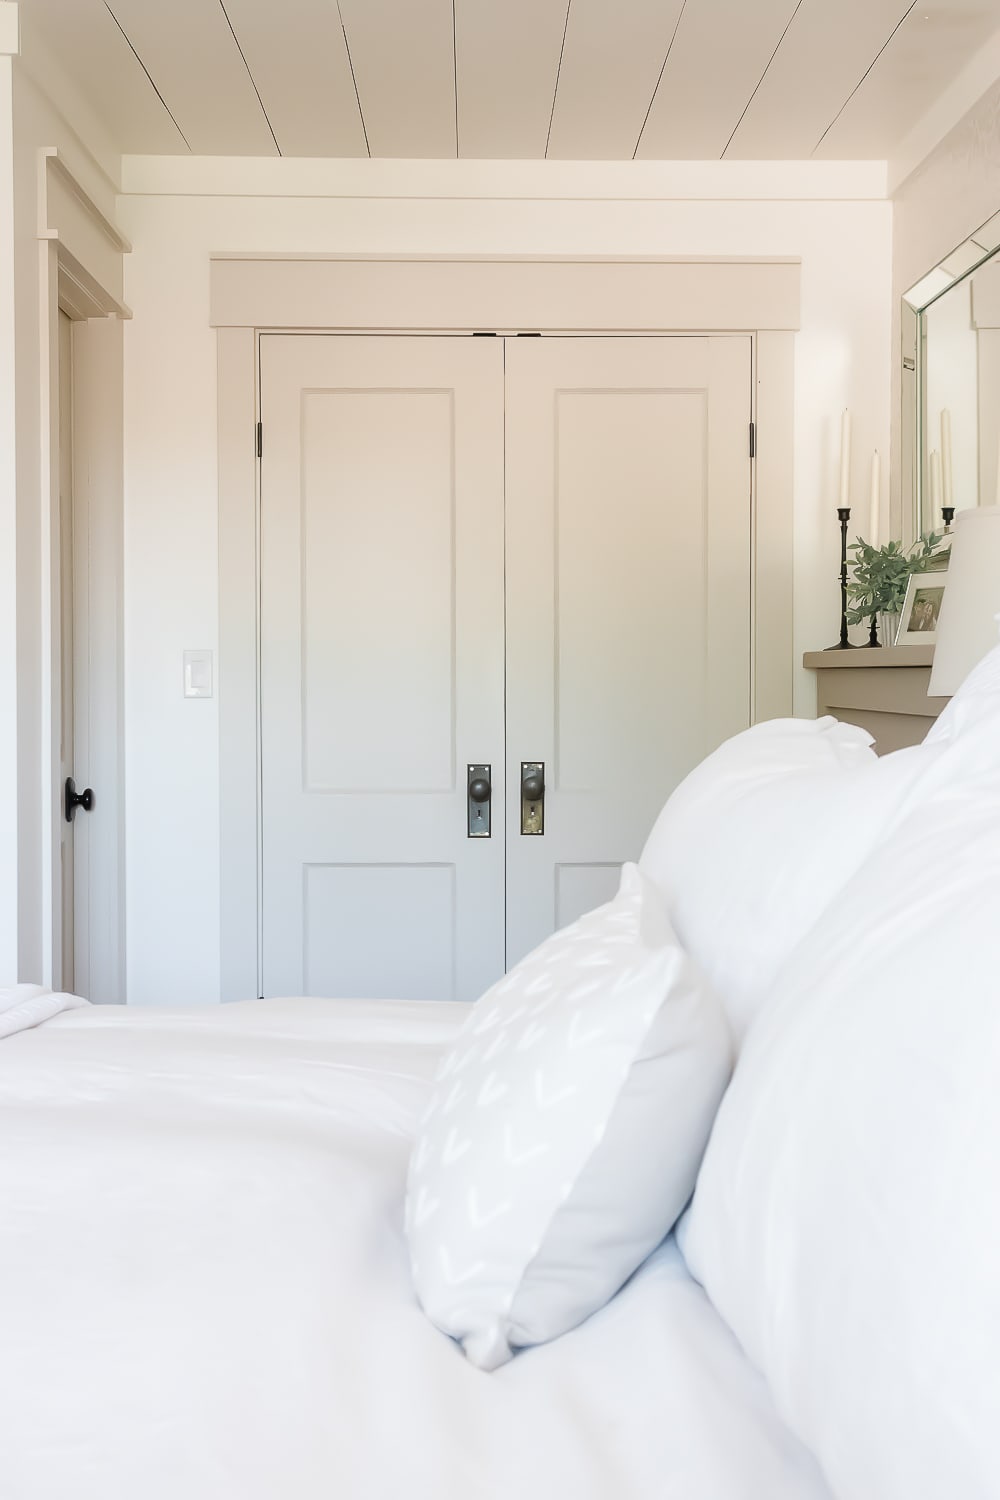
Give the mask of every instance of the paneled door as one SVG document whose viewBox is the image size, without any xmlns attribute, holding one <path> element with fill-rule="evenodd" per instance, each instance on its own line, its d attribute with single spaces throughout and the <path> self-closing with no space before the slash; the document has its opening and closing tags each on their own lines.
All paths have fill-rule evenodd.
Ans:
<svg viewBox="0 0 1000 1500">
<path fill-rule="evenodd" d="M 503 560 L 503 341 L 465 337 L 262 336 L 261 340 L 261 620 L 262 993 L 472 999 L 504 968 L 504 838 L 469 837 L 469 765 L 492 766 L 493 807 L 503 807 L 504 687 Z"/>
<path fill-rule="evenodd" d="M 749 337 L 545 338 L 265 336 L 261 339 L 261 689 L 263 993 L 472 999 L 542 938 L 614 893 L 621 862 L 637 856 L 663 799 L 703 754 L 750 722 L 751 346 Z M 470 766 L 489 766 L 491 837 L 470 837 Z"/>
<path fill-rule="evenodd" d="M 612 896 L 622 861 L 636 858 L 665 796 L 706 753 L 750 722 L 751 562 L 750 337 L 509 339 L 506 358 L 507 744 L 508 750 L 507 961 L 510 966 L 553 930 Z M 514 791 L 541 766 L 544 789 L 540 807 Z"/>
</svg>

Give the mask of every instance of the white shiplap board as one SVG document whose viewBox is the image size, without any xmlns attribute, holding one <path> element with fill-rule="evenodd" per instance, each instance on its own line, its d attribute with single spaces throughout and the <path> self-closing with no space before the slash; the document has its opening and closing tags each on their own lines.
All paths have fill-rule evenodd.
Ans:
<svg viewBox="0 0 1000 1500">
<path fill-rule="evenodd" d="M 550 157 L 568 159 L 620 159 L 632 156 L 682 9 L 683 0 L 618 0 L 611 6 L 604 0 L 575 0 L 570 10 L 548 153 Z"/>
<path fill-rule="evenodd" d="M 946 82 L 960 71 L 966 60 L 988 42 L 1000 25 L 1000 6 L 993 0 L 937 0 L 932 7 L 918 4 L 905 19 L 890 44 L 880 56 L 819 147 L 817 154 L 827 159 L 852 158 L 867 152 L 871 141 L 885 142 L 885 149 L 898 142 Z"/>
<path fill-rule="evenodd" d="M 455 14 L 458 91 L 458 121 L 459 155 L 468 158 L 536 159 L 544 156 L 555 94 L 561 48 L 570 0 L 470 0 L 456 0 Z"/>
<path fill-rule="evenodd" d="M 128 148 L 137 153 L 164 154 L 187 153 L 187 146 L 149 78 L 103 0 L 34 0 L 31 20 L 44 28 L 45 39 L 55 57 L 91 99 L 116 141 L 135 142 Z"/>
<path fill-rule="evenodd" d="M 337 7 L 328 0 L 283 0 L 279 12 L 261 6 L 258 0 L 226 0 L 226 8 L 283 156 L 368 156 L 367 147 L 344 34 Z"/>
<path fill-rule="evenodd" d="M 726 155 L 747 159 L 774 156 L 778 150 L 798 160 L 810 156 L 911 4 L 911 0 L 817 0 L 802 0 L 780 47 L 734 135 Z"/>
<path fill-rule="evenodd" d="M 734 11 L 731 0 L 702 0 L 686 6 L 636 154 L 639 158 L 710 159 L 720 158 L 794 11 L 797 0 L 757 0 Z"/>
<path fill-rule="evenodd" d="M 125 155 L 165 155 L 190 149 L 198 155 L 401 158 L 592 161 L 623 160 L 795 160 L 892 158 L 963 76 L 1000 48 L 1000 0 L 763 0 L 282 0 L 23 0 L 25 30 L 46 46 Z"/>
<path fill-rule="evenodd" d="M 456 131 L 452 0 L 339 0 L 372 157 L 412 158 L 456 156 Z"/>
<path fill-rule="evenodd" d="M 206 4 L 204 0 L 172 0 L 169 5 L 150 5 L 147 0 L 113 0 L 111 7 L 193 151 L 206 154 L 273 155 L 277 151 L 268 124 L 220 3 Z"/>
</svg>

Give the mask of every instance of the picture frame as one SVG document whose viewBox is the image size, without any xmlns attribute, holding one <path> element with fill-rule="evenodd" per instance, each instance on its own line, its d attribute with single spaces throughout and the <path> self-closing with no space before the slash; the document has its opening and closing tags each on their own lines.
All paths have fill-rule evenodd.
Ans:
<svg viewBox="0 0 1000 1500">
<path fill-rule="evenodd" d="M 895 642 L 896 645 L 933 645 L 936 641 L 941 607 L 948 578 L 948 569 L 913 574 L 909 579 Z"/>
</svg>

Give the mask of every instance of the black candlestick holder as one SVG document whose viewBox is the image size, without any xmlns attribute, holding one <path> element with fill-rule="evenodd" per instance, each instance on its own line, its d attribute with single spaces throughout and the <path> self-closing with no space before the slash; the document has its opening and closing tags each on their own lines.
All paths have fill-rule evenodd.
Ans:
<svg viewBox="0 0 1000 1500">
<path fill-rule="evenodd" d="M 847 562 L 847 541 L 848 525 L 851 513 L 850 508 L 840 506 L 837 511 L 841 532 L 841 564 L 840 568 L 841 608 L 840 638 L 837 644 L 825 649 L 832 650 L 856 649 L 848 638 L 847 611 L 848 569 Z M 873 632 L 875 628 L 873 619 Z"/>
<path fill-rule="evenodd" d="M 952 524 L 954 520 L 955 510 L 955 506 L 942 506 L 942 518 L 944 523 L 944 527 L 946 534 L 952 530 Z"/>
<path fill-rule="evenodd" d="M 868 648 L 880 648 L 882 644 L 879 638 L 878 633 L 877 614 L 872 614 L 870 621 L 870 626 L 869 639 L 867 645 Z"/>
</svg>

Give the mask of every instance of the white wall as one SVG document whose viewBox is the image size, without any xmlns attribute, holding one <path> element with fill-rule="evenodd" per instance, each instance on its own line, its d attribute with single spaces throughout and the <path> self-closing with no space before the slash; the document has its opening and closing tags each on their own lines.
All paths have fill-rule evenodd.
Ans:
<svg viewBox="0 0 1000 1500">
<path fill-rule="evenodd" d="M 134 245 L 126 267 L 126 297 L 135 315 L 126 330 L 126 690 L 128 995 L 130 1003 L 216 1002 L 219 970 L 218 739 L 217 701 L 184 700 L 181 690 L 182 650 L 218 645 L 215 335 L 208 325 L 208 257 L 212 251 L 314 253 L 792 256 L 802 259 L 802 331 L 797 340 L 796 489 L 796 653 L 830 643 L 838 631 L 836 496 L 840 410 L 848 405 L 855 414 L 854 494 L 867 497 L 867 468 L 873 447 L 888 450 L 891 211 L 864 169 L 856 171 L 857 201 L 844 187 L 851 174 L 839 174 L 838 201 L 790 201 L 781 196 L 781 171 L 768 167 L 768 197 L 747 193 L 748 176 L 733 176 L 733 201 L 707 199 L 689 167 L 684 198 L 609 196 L 607 164 L 593 170 L 596 196 L 585 196 L 586 168 L 571 168 L 574 197 L 538 198 L 538 172 L 525 170 L 526 197 L 517 196 L 514 164 L 498 169 L 509 195 L 501 200 L 476 196 L 474 163 L 412 164 L 411 194 L 432 178 L 434 197 L 293 196 L 310 177 L 307 163 L 276 163 L 266 167 L 269 197 L 245 196 L 253 165 L 240 163 L 241 195 L 143 192 L 142 163 L 124 163 L 131 191 L 119 201 L 117 220 Z M 795 685 L 798 712 L 814 713 L 814 682 L 801 672 Z M 367 163 L 344 172 L 355 195 Z M 373 181 L 385 181 L 384 167 L 398 164 L 372 163 Z M 796 169 L 794 192 L 801 193 L 805 175 Z"/>
</svg>

